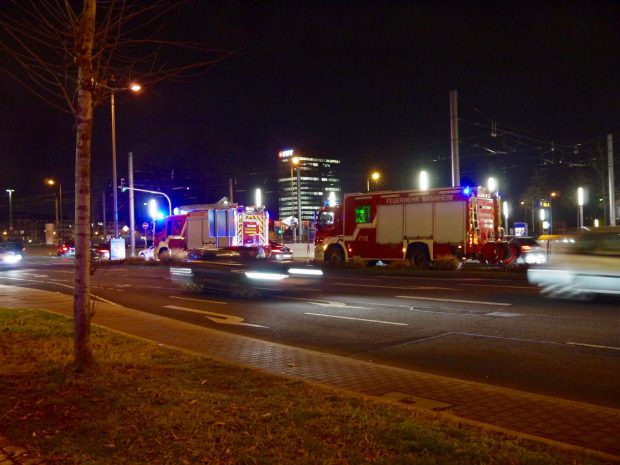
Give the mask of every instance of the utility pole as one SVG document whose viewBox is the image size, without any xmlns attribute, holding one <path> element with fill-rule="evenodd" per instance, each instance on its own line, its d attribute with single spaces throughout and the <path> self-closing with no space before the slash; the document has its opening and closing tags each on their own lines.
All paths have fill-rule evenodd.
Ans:
<svg viewBox="0 0 620 465">
<path fill-rule="evenodd" d="M 460 177 L 459 154 L 459 144 L 458 121 L 458 94 L 457 90 L 451 90 L 449 94 L 450 110 L 450 120 L 451 142 L 451 165 L 452 187 L 456 187 L 460 186 Z"/>
<path fill-rule="evenodd" d="M 616 226 L 615 192 L 614 171 L 614 164 L 613 141 L 613 136 L 610 132 L 607 137 L 608 163 L 608 180 L 609 202 L 609 226 Z"/>
<path fill-rule="evenodd" d="M 133 163 L 133 156 L 132 152 L 128 152 L 128 170 L 129 194 L 129 203 L 130 225 L 130 256 L 135 258 L 135 217 L 134 194 Z"/>
</svg>

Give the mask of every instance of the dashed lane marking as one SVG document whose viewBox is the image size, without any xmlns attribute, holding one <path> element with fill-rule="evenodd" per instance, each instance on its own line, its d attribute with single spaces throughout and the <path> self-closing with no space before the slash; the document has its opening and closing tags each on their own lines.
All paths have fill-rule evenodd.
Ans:
<svg viewBox="0 0 620 465">
<path fill-rule="evenodd" d="M 305 315 L 313 316 L 330 318 L 347 320 L 351 320 L 365 322 L 381 324 L 387 325 L 404 326 L 408 326 L 408 323 L 386 321 L 360 318 L 356 317 L 350 317 L 338 315 L 324 314 L 319 313 L 305 312 Z"/>
<path fill-rule="evenodd" d="M 567 345 L 573 346 L 577 346 L 591 348 L 609 350 L 620 351 L 620 347 L 593 344 L 574 342 L 566 342 Z"/>
<path fill-rule="evenodd" d="M 512 303 L 499 302 L 483 301 L 469 300 L 457 299 L 437 298 L 418 296 L 410 296 L 400 295 L 395 298 L 406 299 L 418 300 L 433 301 L 444 302 L 461 303 L 482 305 L 505 306 L 512 306 Z"/>
<path fill-rule="evenodd" d="M 415 290 L 440 290 L 455 291 L 459 289 L 451 287 L 424 286 L 403 286 L 385 285 L 363 284 L 352 283 L 338 282 L 334 282 L 333 285 L 353 287 L 378 288 L 392 289 Z"/>
<path fill-rule="evenodd" d="M 222 305 L 226 305 L 229 303 L 227 302 L 214 300 L 210 300 L 197 298 L 193 298 L 177 296 L 168 296 L 168 298 L 172 299 L 188 301 L 194 301 L 196 302 L 205 303 Z"/>
</svg>

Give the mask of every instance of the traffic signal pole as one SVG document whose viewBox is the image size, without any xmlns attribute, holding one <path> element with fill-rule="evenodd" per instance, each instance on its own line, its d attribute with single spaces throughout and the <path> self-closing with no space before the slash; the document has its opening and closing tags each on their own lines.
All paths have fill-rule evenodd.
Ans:
<svg viewBox="0 0 620 465">
<path fill-rule="evenodd" d="M 135 217 L 134 194 L 133 164 L 133 156 L 132 152 L 128 152 L 128 171 L 129 193 L 129 202 L 130 224 L 130 256 L 135 258 Z"/>
</svg>

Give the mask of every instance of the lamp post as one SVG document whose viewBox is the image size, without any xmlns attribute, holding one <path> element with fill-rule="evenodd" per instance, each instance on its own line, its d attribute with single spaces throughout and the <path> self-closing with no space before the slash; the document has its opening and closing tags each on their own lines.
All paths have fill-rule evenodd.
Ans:
<svg viewBox="0 0 620 465">
<path fill-rule="evenodd" d="M 377 183 L 381 177 L 381 174 L 377 171 L 373 171 L 367 179 L 367 192 L 371 191 L 370 190 L 370 186 L 371 180 Z"/>
<path fill-rule="evenodd" d="M 578 225 L 579 229 L 583 229 L 584 224 L 583 211 L 583 207 L 585 199 L 584 191 L 583 187 L 578 187 L 577 192 L 578 214 Z"/>
<path fill-rule="evenodd" d="M 421 171 L 420 171 L 418 180 L 419 182 L 419 189 L 423 191 L 425 191 L 429 189 L 429 179 L 428 172 L 424 170 L 423 170 Z"/>
<path fill-rule="evenodd" d="M 13 231 L 13 221 L 12 202 L 12 195 L 15 190 L 13 189 L 6 189 L 7 194 L 8 192 L 9 202 L 9 230 Z"/>
<path fill-rule="evenodd" d="M 46 185 L 52 187 L 58 184 L 58 190 L 56 195 L 55 204 L 55 219 L 56 229 L 59 230 L 61 226 L 63 220 L 62 216 L 62 187 L 61 183 L 52 178 L 46 178 L 44 181 Z"/>
<path fill-rule="evenodd" d="M 291 160 L 292 164 L 295 168 L 296 172 L 296 185 L 297 209 L 298 223 L 297 227 L 299 240 L 303 242 L 303 221 L 302 216 L 301 193 L 300 168 L 300 157 L 293 157 Z"/>
<path fill-rule="evenodd" d="M 490 193 L 492 193 L 498 190 L 498 185 L 497 180 L 493 177 L 489 177 L 487 181 L 487 187 Z"/>
<path fill-rule="evenodd" d="M 115 96 L 116 92 L 129 90 L 135 93 L 140 91 L 142 88 L 140 84 L 136 83 L 131 83 L 128 87 L 118 88 L 114 88 L 105 86 L 110 92 L 111 117 L 112 157 L 112 176 L 114 220 L 114 237 L 118 239 L 118 204 L 117 167 L 116 144 L 116 129 L 115 106 Z"/>
</svg>

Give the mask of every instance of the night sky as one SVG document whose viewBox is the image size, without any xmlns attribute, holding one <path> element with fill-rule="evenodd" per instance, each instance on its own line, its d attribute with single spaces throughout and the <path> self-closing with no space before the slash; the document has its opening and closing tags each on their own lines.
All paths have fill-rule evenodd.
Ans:
<svg viewBox="0 0 620 465">
<path fill-rule="evenodd" d="M 188 83 L 159 83 L 138 96 L 118 95 L 117 115 L 119 178 L 125 176 L 127 151 L 134 151 L 137 185 L 167 190 L 189 186 L 188 199 L 206 203 L 227 194 L 229 177 L 235 177 L 239 200 L 244 201 L 244 190 L 274 186 L 277 151 L 291 147 L 303 154 L 342 159 L 345 191 L 362 190 L 367 172 L 376 168 L 384 172 L 383 188 L 411 187 L 420 168 L 431 170 L 434 186 L 450 184 L 449 90 L 459 90 L 462 179 L 481 184 L 488 175 L 497 176 L 505 196 L 517 198 L 527 186 L 528 177 L 547 160 L 554 162 L 591 158 L 587 150 L 571 150 L 576 143 L 588 148 L 608 133 L 616 131 L 616 147 L 620 146 L 620 90 L 620 5 L 616 2 L 580 2 L 577 6 L 519 7 L 487 2 L 486 7 L 466 7 L 457 2 L 357 2 L 228 2 L 196 1 L 180 8 L 167 19 L 166 37 L 204 42 L 215 48 L 236 51 L 207 74 Z M 72 196 L 74 143 L 72 116 L 52 110 L 3 73 L 0 77 L 0 93 L 3 103 L 0 125 L 3 167 L 0 171 L 0 186 L 15 188 L 14 211 L 22 216 L 41 208 L 53 208 L 51 193 L 41 182 L 46 175 L 60 177 L 67 195 Z M 100 193 L 111 183 L 110 108 L 105 104 L 96 110 L 93 158 L 93 190 Z M 491 120 L 511 137 L 491 138 Z M 276 193 L 267 193 L 267 205 L 275 209 Z M 6 200 L 1 203 L 3 217 L 7 210 Z M 552 140 L 556 151 L 548 152 Z"/>
</svg>

